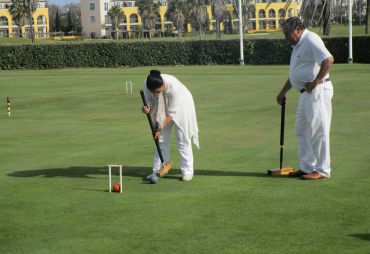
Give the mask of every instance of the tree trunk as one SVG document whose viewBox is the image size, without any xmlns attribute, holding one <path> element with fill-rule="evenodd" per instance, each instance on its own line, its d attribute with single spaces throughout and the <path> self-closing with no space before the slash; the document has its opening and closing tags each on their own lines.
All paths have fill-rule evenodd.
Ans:
<svg viewBox="0 0 370 254">
<path fill-rule="evenodd" d="M 199 23 L 200 27 L 199 28 L 199 37 L 201 41 L 203 38 L 203 30 L 202 32 L 203 28 L 202 30 L 202 24 Z"/>
<path fill-rule="evenodd" d="M 36 43 L 35 42 L 35 35 L 33 29 L 32 14 L 32 12 L 29 12 L 30 24 L 30 28 L 31 36 L 32 44 Z"/>
<path fill-rule="evenodd" d="M 178 16 L 176 20 L 177 36 L 178 38 L 182 37 L 182 25 L 183 25 L 180 21 L 180 16 Z"/>
<path fill-rule="evenodd" d="M 344 23 L 343 22 L 343 0 L 341 0 L 340 5 L 340 24 Z"/>
<path fill-rule="evenodd" d="M 359 23 L 360 27 L 362 25 L 361 21 L 362 23 L 362 3 L 360 2 L 358 2 L 358 7 L 359 19 Z"/>
<path fill-rule="evenodd" d="M 220 19 L 216 19 L 216 38 L 217 40 L 220 39 Z"/>
<path fill-rule="evenodd" d="M 366 20 L 365 21 L 366 23 L 365 34 L 369 34 L 370 24 L 370 0 L 367 0 L 366 16 Z"/>
<path fill-rule="evenodd" d="M 233 27 L 232 18 L 230 14 L 229 17 L 229 30 L 231 35 L 233 32 Z"/>
<path fill-rule="evenodd" d="M 326 0 L 325 2 L 324 0 L 323 22 L 323 35 L 325 36 L 329 36 L 330 34 L 331 27 L 330 14 L 330 0 Z"/>
<path fill-rule="evenodd" d="M 119 22 L 118 17 L 119 16 L 115 17 L 115 24 L 114 26 L 115 30 L 115 40 L 118 40 L 118 28 Z"/>
<path fill-rule="evenodd" d="M 183 25 L 181 22 L 179 22 L 177 27 L 178 33 L 177 35 L 179 39 L 180 38 L 182 37 L 182 33 Z"/>
</svg>

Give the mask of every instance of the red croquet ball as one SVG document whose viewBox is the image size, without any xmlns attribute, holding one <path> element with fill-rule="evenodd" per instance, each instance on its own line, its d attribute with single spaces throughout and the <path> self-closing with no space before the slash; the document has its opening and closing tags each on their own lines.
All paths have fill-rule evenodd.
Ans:
<svg viewBox="0 0 370 254">
<path fill-rule="evenodd" d="M 121 188 L 119 183 L 115 183 L 113 186 L 113 191 L 115 192 L 119 192 Z"/>
</svg>

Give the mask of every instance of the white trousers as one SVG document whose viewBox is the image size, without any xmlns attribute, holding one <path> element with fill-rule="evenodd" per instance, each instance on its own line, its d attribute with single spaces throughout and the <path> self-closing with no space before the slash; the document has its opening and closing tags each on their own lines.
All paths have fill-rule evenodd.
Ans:
<svg viewBox="0 0 370 254">
<path fill-rule="evenodd" d="M 301 94 L 299 101 L 296 118 L 296 133 L 299 145 L 300 169 L 306 173 L 311 173 L 315 171 L 326 177 L 330 177 L 331 168 L 330 167 L 330 138 L 329 140 L 332 111 L 331 102 L 333 94 L 333 87 L 331 81 L 319 85 L 313 90 L 312 94 L 305 92 Z"/>
<path fill-rule="evenodd" d="M 170 140 L 172 128 L 174 127 L 177 148 L 180 156 L 181 169 L 182 175 L 194 175 L 193 160 L 193 154 L 192 149 L 191 140 L 187 140 L 186 136 L 183 133 L 180 128 L 179 128 L 172 122 L 166 126 L 161 132 L 160 139 L 159 137 L 159 142 L 162 154 L 164 158 L 164 162 L 168 162 L 170 159 Z M 156 173 L 162 167 L 160 159 L 158 153 L 157 149 L 155 147 L 155 152 L 153 169 L 153 173 Z"/>
</svg>

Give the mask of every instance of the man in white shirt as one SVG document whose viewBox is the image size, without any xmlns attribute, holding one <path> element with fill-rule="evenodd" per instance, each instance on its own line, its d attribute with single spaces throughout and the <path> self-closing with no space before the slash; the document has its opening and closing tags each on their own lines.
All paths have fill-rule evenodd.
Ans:
<svg viewBox="0 0 370 254">
<path fill-rule="evenodd" d="M 165 161 L 169 161 L 170 151 L 170 137 L 172 128 L 174 128 L 177 146 L 181 161 L 182 181 L 188 181 L 192 180 L 194 172 L 192 147 L 191 143 L 193 142 L 197 148 L 199 148 L 198 133 L 196 114 L 193 98 L 189 90 L 174 76 L 166 74 L 162 74 L 156 70 L 152 70 L 146 80 L 144 86 L 143 90 L 148 103 L 148 107 L 143 106 L 142 111 L 146 113 L 150 112 L 156 130 L 154 136 L 158 141 Z M 157 150 L 154 159 L 153 173 L 157 174 L 160 167 L 160 160 Z"/>
<path fill-rule="evenodd" d="M 333 57 L 325 46 L 321 38 L 316 34 L 307 30 L 299 18 L 295 17 L 290 17 L 282 23 L 283 32 L 287 41 L 292 45 L 293 49 L 290 61 L 290 66 L 289 77 L 285 84 L 277 96 L 277 102 L 281 105 L 286 93 L 293 87 L 301 93 L 298 106 L 296 118 L 296 133 L 299 145 L 300 170 L 289 174 L 293 177 L 301 177 L 308 180 L 321 179 L 330 177 L 331 170 L 330 165 L 330 144 L 329 140 L 331 119 L 332 113 L 331 101 L 333 94 L 333 87 L 329 75 L 330 68 L 334 61 Z"/>
</svg>

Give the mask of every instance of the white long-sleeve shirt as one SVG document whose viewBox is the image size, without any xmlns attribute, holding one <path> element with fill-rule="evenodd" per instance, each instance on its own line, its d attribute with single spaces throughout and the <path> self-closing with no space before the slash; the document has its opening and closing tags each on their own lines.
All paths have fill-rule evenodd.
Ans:
<svg viewBox="0 0 370 254">
<path fill-rule="evenodd" d="M 190 92 L 177 78 L 171 75 L 165 74 L 161 74 L 165 87 L 163 94 L 165 105 L 166 115 L 172 115 L 172 120 L 176 125 L 183 133 L 189 141 L 192 140 L 195 145 L 199 148 L 198 129 L 195 107 L 194 103 L 193 98 Z M 149 107 L 152 107 L 155 94 L 154 94 L 147 88 L 145 80 L 143 90 L 148 103 Z"/>
</svg>

